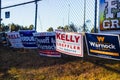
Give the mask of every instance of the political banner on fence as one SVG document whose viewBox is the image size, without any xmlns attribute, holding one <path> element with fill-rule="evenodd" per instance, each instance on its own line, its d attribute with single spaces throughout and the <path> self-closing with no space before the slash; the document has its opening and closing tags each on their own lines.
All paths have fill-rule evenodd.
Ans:
<svg viewBox="0 0 120 80">
<path fill-rule="evenodd" d="M 116 33 L 120 33 L 120 11 L 118 6 L 120 5 L 120 0 L 98 0 L 100 1 L 99 14 L 100 17 L 99 20 L 100 18 L 99 22 L 100 28 L 99 26 L 99 31 L 102 32 Z"/>
<path fill-rule="evenodd" d="M 65 54 L 76 56 L 81 57 L 83 57 L 83 39 L 82 34 L 78 33 L 74 33 L 62 32 L 57 31 L 56 34 L 56 50 Z"/>
<path fill-rule="evenodd" d="M 56 50 L 56 43 L 55 36 L 55 32 L 43 32 L 39 33 L 35 33 L 33 34 L 36 41 L 37 46 L 39 50 L 39 54 L 44 56 L 55 57 L 61 57 L 61 54 L 57 51 Z"/>
<path fill-rule="evenodd" d="M 8 39 L 11 44 L 12 47 L 17 48 L 23 48 L 23 46 L 19 32 L 8 32 L 7 35 Z"/>
<path fill-rule="evenodd" d="M 19 32 L 21 37 L 22 43 L 24 47 L 25 48 L 29 48 L 29 49 L 33 48 L 37 48 L 37 46 L 35 40 L 33 36 L 33 33 L 37 32 L 34 30 L 20 30 Z"/>
<path fill-rule="evenodd" d="M 111 59 L 120 60 L 120 47 L 119 43 L 120 45 L 119 40 L 119 36 L 118 35 L 108 34 L 102 34 L 98 33 L 100 34 L 96 33 L 98 34 L 92 33 L 86 33 L 86 40 L 88 52 L 88 55 L 99 57 Z"/>
</svg>

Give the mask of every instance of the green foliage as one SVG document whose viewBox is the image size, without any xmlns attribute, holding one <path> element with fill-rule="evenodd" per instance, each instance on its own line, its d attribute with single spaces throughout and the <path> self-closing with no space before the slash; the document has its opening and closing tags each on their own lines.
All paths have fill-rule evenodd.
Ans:
<svg viewBox="0 0 120 80">
<path fill-rule="evenodd" d="M 6 25 L 2 23 L 0 27 L 0 32 L 15 31 L 22 30 L 33 30 L 34 29 L 34 25 L 32 23 L 29 27 L 27 26 L 23 26 L 16 24 L 13 23 L 11 24 Z"/>
<path fill-rule="evenodd" d="M 57 29 L 62 29 L 63 31 L 64 27 L 60 26 L 58 26 Z"/>
<path fill-rule="evenodd" d="M 95 33 L 94 28 L 92 28 L 91 31 L 91 33 Z M 96 28 L 96 33 L 98 33 L 98 28 Z"/>
<path fill-rule="evenodd" d="M 0 32 L 5 32 L 9 31 L 9 26 L 6 25 L 2 23 L 0 27 Z"/>
<path fill-rule="evenodd" d="M 50 29 L 49 27 L 47 31 L 49 32 L 53 32 L 54 31 L 53 27 L 50 27 Z"/>
<path fill-rule="evenodd" d="M 34 25 L 32 23 L 29 27 L 29 30 L 33 30 L 34 29 Z"/>
<path fill-rule="evenodd" d="M 76 26 L 72 23 L 71 23 L 69 27 L 70 27 L 70 28 L 73 32 L 77 32 L 78 31 Z"/>
<path fill-rule="evenodd" d="M 69 32 L 77 32 L 77 28 L 76 27 L 73 23 L 69 25 L 65 25 L 64 27 L 60 26 L 57 27 L 57 29 L 64 30 L 62 31 Z"/>
<path fill-rule="evenodd" d="M 71 32 L 70 27 L 69 29 L 69 25 L 65 25 L 63 29 L 65 32 Z"/>
</svg>

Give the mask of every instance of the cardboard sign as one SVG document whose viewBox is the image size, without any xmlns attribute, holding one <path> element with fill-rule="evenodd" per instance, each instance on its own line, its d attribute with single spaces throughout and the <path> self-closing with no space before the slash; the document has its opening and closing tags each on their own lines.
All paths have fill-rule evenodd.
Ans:
<svg viewBox="0 0 120 80">
<path fill-rule="evenodd" d="M 23 48 L 23 45 L 20 37 L 19 32 L 11 32 L 7 33 L 7 36 L 12 46 L 12 47 L 17 48 Z"/>
<path fill-rule="evenodd" d="M 102 32 L 117 33 L 119 33 L 120 35 L 120 11 L 118 6 L 120 5 L 120 0 L 100 0 L 100 8 L 99 6 L 100 9 L 99 10 L 100 14 L 99 12 L 100 17 L 99 20 L 100 18 L 99 23 L 100 24 L 99 31 Z"/>
<path fill-rule="evenodd" d="M 83 39 L 82 34 L 77 33 L 73 33 L 61 32 L 57 31 L 59 32 L 56 32 L 56 50 L 65 54 L 76 56 L 81 57 L 83 57 Z"/>
<path fill-rule="evenodd" d="M 88 51 L 88 55 L 99 57 L 111 59 L 120 60 L 120 49 L 119 40 L 119 36 L 118 35 L 114 35 L 110 34 L 112 35 L 104 34 L 90 34 L 86 33 L 86 40 Z"/>
<path fill-rule="evenodd" d="M 33 34 L 35 38 L 37 46 L 39 50 L 39 54 L 44 56 L 55 57 L 61 57 L 61 54 L 57 51 L 56 50 L 56 43 L 55 36 L 55 32 L 43 32 L 39 33 L 35 33 Z"/>
<path fill-rule="evenodd" d="M 31 48 L 29 49 L 33 48 L 37 48 L 37 46 L 35 40 L 33 36 L 33 33 L 37 32 L 34 30 L 21 30 L 19 31 L 22 42 L 22 43 L 25 49 L 26 48 Z"/>
</svg>

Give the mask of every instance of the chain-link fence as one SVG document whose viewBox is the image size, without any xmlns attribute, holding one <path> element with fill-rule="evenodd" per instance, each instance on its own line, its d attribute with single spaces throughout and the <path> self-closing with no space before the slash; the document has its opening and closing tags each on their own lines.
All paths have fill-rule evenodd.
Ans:
<svg viewBox="0 0 120 80">
<path fill-rule="evenodd" d="M 65 27 L 63 26 L 74 24 L 74 25 L 78 32 L 80 32 L 85 29 L 85 30 L 90 31 L 94 28 L 94 25 L 97 24 L 97 28 L 98 26 L 98 22 L 96 23 L 95 24 L 95 0 L 43 0 L 38 2 L 38 7 L 37 24 L 37 31 L 46 31 L 49 27 L 53 27 L 53 29 L 58 29 L 56 28 L 60 26 Z M 20 6 L 12 8 L 2 10 L 2 17 L 3 19 L 2 23 L 9 24 L 13 23 L 25 26 L 32 24 L 34 25 L 35 15 L 35 4 L 33 3 L 34 4 L 29 4 L 22 6 Z M 5 15 L 3 14 L 7 11 L 10 11 L 10 15 L 11 14 L 9 19 L 4 18 Z M 96 7 L 98 8 L 98 6 L 98 4 Z M 99 1 L 97 1 L 98 3 L 99 4 Z M 96 14 L 98 16 L 98 13 Z M 98 10 L 97 8 L 97 11 L 98 12 Z"/>
</svg>

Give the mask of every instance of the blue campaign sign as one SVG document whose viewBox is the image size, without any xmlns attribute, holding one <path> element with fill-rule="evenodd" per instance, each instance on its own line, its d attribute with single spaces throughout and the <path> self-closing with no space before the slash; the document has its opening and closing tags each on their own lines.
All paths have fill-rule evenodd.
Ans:
<svg viewBox="0 0 120 80">
<path fill-rule="evenodd" d="M 33 36 L 33 33 L 37 32 L 34 30 L 20 30 L 19 32 L 21 37 L 22 43 L 25 49 L 26 48 L 37 48 L 36 42 Z"/>
<path fill-rule="evenodd" d="M 120 46 L 119 39 L 119 35 L 107 34 L 100 34 L 96 33 L 98 34 L 92 33 L 86 33 L 85 37 L 86 35 L 86 40 L 88 52 L 88 55 L 99 57 L 111 59 L 120 60 Z"/>
</svg>

